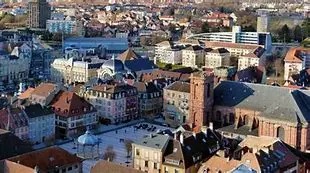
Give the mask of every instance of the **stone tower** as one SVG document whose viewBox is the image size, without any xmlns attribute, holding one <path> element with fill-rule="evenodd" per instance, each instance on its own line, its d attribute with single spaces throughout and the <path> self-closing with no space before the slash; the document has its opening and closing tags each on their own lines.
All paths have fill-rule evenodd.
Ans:
<svg viewBox="0 0 310 173">
<path fill-rule="evenodd" d="M 213 73 L 205 72 L 203 72 L 199 71 L 201 72 L 196 72 L 191 74 L 190 81 L 190 91 L 189 112 L 189 124 L 194 131 L 200 131 L 200 128 L 208 124 L 210 120 L 212 112 L 213 103 L 214 97 L 213 99 L 214 77 Z"/>
</svg>

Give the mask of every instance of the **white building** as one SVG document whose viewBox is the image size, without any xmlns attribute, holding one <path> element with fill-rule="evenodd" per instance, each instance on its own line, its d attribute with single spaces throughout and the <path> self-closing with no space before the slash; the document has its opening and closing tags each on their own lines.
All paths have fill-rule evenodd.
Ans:
<svg viewBox="0 0 310 173">
<path fill-rule="evenodd" d="M 211 41 L 222 42 L 236 43 L 251 44 L 260 45 L 264 47 L 267 51 L 268 52 L 270 52 L 272 47 L 272 43 L 271 36 L 269 32 L 242 32 L 240 26 L 233 26 L 232 32 L 221 32 L 205 33 L 193 35 L 192 35 L 187 38 L 193 38 L 201 40 Z"/>
<path fill-rule="evenodd" d="M 53 142 L 55 138 L 55 115 L 52 110 L 46 107 L 39 104 L 32 104 L 34 105 L 25 106 L 24 109 L 25 114 L 27 115 L 29 127 L 29 141 L 32 143 Z"/>
<path fill-rule="evenodd" d="M 310 50 L 305 48 L 291 48 L 287 53 L 285 58 L 284 59 L 284 80 L 288 80 L 292 74 L 297 74 L 302 70 L 308 68 L 310 68 Z"/>
<path fill-rule="evenodd" d="M 254 53 L 249 53 L 249 54 L 242 56 L 241 55 L 238 59 L 238 71 L 245 69 L 249 67 L 258 67 L 260 64 L 261 59 L 260 56 L 259 56 Z"/>
<path fill-rule="evenodd" d="M 182 65 L 186 67 L 199 68 L 203 66 L 204 64 L 205 50 L 200 46 L 195 45 L 186 48 L 182 50 Z"/>
<path fill-rule="evenodd" d="M 208 68 L 214 68 L 224 66 L 229 66 L 230 64 L 230 53 L 227 49 L 223 48 L 218 48 L 220 49 L 213 49 L 212 51 L 208 52 L 206 52 L 205 61 L 205 67 Z"/>
<path fill-rule="evenodd" d="M 184 46 L 175 46 L 168 42 L 167 40 L 156 45 L 155 50 L 155 56 L 154 60 L 157 61 L 164 62 L 162 63 L 177 64 L 181 64 L 182 62 L 182 48 L 183 50 Z"/>
</svg>

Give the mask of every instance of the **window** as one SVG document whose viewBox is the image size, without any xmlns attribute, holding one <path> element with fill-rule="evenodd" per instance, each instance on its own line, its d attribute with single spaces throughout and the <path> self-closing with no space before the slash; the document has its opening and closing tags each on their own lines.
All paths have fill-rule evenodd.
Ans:
<svg viewBox="0 0 310 173">
<path fill-rule="evenodd" d="M 136 149 L 136 155 L 139 156 L 140 156 L 140 150 L 138 149 Z"/>
<path fill-rule="evenodd" d="M 62 168 L 62 173 L 65 173 L 66 171 L 65 167 L 63 170 Z"/>
<path fill-rule="evenodd" d="M 145 161 L 145 166 L 147 169 L 148 165 L 148 161 Z"/>
<path fill-rule="evenodd" d="M 68 171 L 71 171 L 72 169 L 72 167 L 68 167 Z"/>
<path fill-rule="evenodd" d="M 157 163 L 154 163 L 154 169 L 158 169 Z"/>
<path fill-rule="evenodd" d="M 177 169 L 175 169 L 174 173 L 179 173 L 179 170 Z"/>
<path fill-rule="evenodd" d="M 77 169 L 78 167 L 78 165 L 75 165 L 74 168 Z"/>
<path fill-rule="evenodd" d="M 165 169 L 165 173 L 169 173 L 169 170 L 166 166 Z"/>
</svg>

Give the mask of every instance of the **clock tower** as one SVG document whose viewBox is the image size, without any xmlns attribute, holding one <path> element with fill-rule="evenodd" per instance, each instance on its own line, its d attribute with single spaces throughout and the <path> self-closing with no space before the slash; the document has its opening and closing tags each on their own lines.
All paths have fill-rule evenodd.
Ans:
<svg viewBox="0 0 310 173">
<path fill-rule="evenodd" d="M 192 72 L 190 79 L 190 91 L 189 112 L 189 124 L 194 131 L 200 131 L 201 127 L 207 125 L 209 122 L 211 117 L 213 104 L 213 99 L 214 101 L 213 95 L 214 89 L 213 91 L 214 85 L 214 77 L 213 73 L 201 71 L 193 73 Z"/>
</svg>

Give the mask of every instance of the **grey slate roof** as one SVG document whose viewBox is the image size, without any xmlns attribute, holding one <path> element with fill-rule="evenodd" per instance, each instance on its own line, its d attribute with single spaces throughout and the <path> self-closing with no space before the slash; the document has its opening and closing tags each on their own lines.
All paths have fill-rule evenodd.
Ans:
<svg viewBox="0 0 310 173">
<path fill-rule="evenodd" d="M 304 90 L 290 90 L 289 88 L 285 88 L 273 86 L 257 84 L 235 82 L 231 81 L 222 81 L 215 89 L 215 105 L 226 106 L 254 110 L 262 112 L 262 117 L 269 119 L 277 120 L 293 123 L 295 124 L 300 123 L 307 124 L 310 120 L 310 91 Z"/>
<path fill-rule="evenodd" d="M 170 136 L 166 135 L 156 134 L 152 134 L 152 138 L 151 135 L 149 135 L 134 143 L 137 145 L 148 147 L 156 149 L 160 149 L 160 150 L 164 149 L 164 148 L 168 142 L 170 138 Z"/>
<path fill-rule="evenodd" d="M 136 72 L 140 71 L 145 70 L 157 69 L 157 67 L 153 62 L 148 59 L 144 58 L 139 58 L 141 59 L 129 60 L 124 61 L 124 65 L 128 70 L 132 72 Z"/>
<path fill-rule="evenodd" d="M 35 104 L 27 106 L 26 106 L 24 110 L 29 118 L 35 118 L 41 116 L 50 115 L 48 114 L 53 114 L 53 112 L 50 108 L 43 106 L 42 106 L 39 104 Z"/>
</svg>

